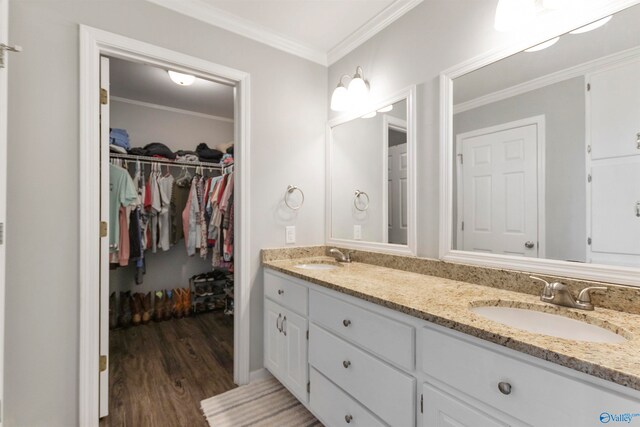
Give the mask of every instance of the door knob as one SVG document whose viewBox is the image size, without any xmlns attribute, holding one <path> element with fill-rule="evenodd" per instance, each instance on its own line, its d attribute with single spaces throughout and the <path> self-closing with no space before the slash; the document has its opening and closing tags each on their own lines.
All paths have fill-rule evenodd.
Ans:
<svg viewBox="0 0 640 427">
<path fill-rule="evenodd" d="M 354 418 L 350 415 L 346 415 L 345 418 L 345 422 L 347 423 L 351 423 L 351 422 L 353 419 Z"/>
<path fill-rule="evenodd" d="M 498 387 L 499 391 L 503 394 L 505 395 L 509 395 L 511 393 L 512 385 L 507 382 L 499 382 Z"/>
<path fill-rule="evenodd" d="M 343 362 L 343 366 L 345 369 L 350 367 L 351 363 L 350 361 L 346 360 L 344 361 Z"/>
<path fill-rule="evenodd" d="M 535 246 L 534 242 L 530 241 L 527 241 L 524 245 L 526 248 L 531 249 L 535 247 Z"/>
<path fill-rule="evenodd" d="M 350 320 L 346 319 L 342 322 L 344 326 L 345 327 L 346 327 L 350 326 L 351 322 Z"/>
</svg>

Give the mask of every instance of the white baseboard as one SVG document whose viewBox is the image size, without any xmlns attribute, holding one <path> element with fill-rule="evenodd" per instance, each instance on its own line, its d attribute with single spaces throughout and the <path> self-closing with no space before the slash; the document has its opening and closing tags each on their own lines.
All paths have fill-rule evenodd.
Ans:
<svg viewBox="0 0 640 427">
<path fill-rule="evenodd" d="M 255 370 L 250 372 L 249 378 L 249 382 L 251 383 L 255 381 L 264 379 L 268 378 L 272 376 L 270 372 L 266 369 L 264 368 L 260 368 L 262 369 Z"/>
</svg>

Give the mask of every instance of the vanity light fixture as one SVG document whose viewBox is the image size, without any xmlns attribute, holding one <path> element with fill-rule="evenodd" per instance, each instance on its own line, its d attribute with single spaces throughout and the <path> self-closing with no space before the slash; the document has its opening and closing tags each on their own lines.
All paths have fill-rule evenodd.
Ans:
<svg viewBox="0 0 640 427">
<path fill-rule="evenodd" d="M 393 110 L 393 105 L 389 105 L 387 106 L 382 108 L 378 110 L 377 111 L 377 112 L 382 113 L 388 112 Z"/>
<path fill-rule="evenodd" d="M 369 98 L 369 83 L 364 79 L 362 67 L 358 66 L 356 69 L 356 73 L 352 76 L 348 75 L 344 75 L 341 77 L 337 87 L 333 92 L 331 100 L 331 109 L 334 111 L 346 111 L 350 109 L 359 110 L 365 106 Z M 348 84 L 348 88 L 344 86 L 343 81 L 344 77 L 352 79 Z"/>
<path fill-rule="evenodd" d="M 528 24 L 532 22 L 536 15 L 535 0 L 499 0 L 496 11 L 494 26 L 497 31 L 504 32 L 510 31 Z"/>
<path fill-rule="evenodd" d="M 371 112 L 366 114 L 360 117 L 367 119 L 367 118 L 371 118 L 375 117 L 377 113 L 375 112 L 377 111 L 373 111 Z"/>
<path fill-rule="evenodd" d="M 182 86 L 189 86 L 193 84 L 195 80 L 195 76 L 187 74 L 176 72 L 171 70 L 167 70 L 168 74 L 171 80 L 175 83 Z"/>
<path fill-rule="evenodd" d="M 603 26 L 609 22 L 612 18 L 613 16 L 611 15 L 591 23 L 570 32 L 570 34 L 579 34 L 588 32 L 594 30 Z"/>
<path fill-rule="evenodd" d="M 530 48 L 525 50 L 525 52 L 534 52 L 542 50 L 547 48 L 553 45 L 559 41 L 559 37 L 557 37 L 547 41 L 534 46 Z"/>
</svg>

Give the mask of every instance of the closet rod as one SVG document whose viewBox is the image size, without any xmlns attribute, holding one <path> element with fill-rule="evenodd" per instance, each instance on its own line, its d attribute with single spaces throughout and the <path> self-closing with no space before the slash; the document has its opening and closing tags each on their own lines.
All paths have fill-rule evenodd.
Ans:
<svg viewBox="0 0 640 427">
<path fill-rule="evenodd" d="M 222 165 L 218 163 L 198 162 L 188 162 L 158 158 L 151 158 L 147 156 L 140 156 L 127 154 L 113 153 L 109 154 L 110 159 L 118 159 L 136 161 L 147 164 L 166 164 L 170 166 L 191 167 L 201 167 L 205 169 L 212 169 L 224 171 L 224 170 L 233 166 L 233 164 L 227 165 Z"/>
</svg>

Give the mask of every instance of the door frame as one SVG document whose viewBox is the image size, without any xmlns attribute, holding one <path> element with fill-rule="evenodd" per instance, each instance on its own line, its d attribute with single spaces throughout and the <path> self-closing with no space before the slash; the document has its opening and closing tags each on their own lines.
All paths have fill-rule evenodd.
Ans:
<svg viewBox="0 0 640 427">
<path fill-rule="evenodd" d="M 408 139 L 407 121 L 387 114 L 383 114 L 382 129 L 383 134 L 382 143 L 382 153 L 383 157 L 382 161 L 383 165 L 382 188 L 383 188 L 382 195 L 382 237 L 383 235 L 382 243 L 389 243 L 389 223 L 388 212 L 389 196 L 387 188 L 388 188 L 388 178 L 389 135 L 389 130 L 393 129 L 405 132 Z"/>
<path fill-rule="evenodd" d="M 464 139 L 531 125 L 535 125 L 537 129 L 537 162 L 536 166 L 537 178 L 537 200 L 538 210 L 537 214 L 538 232 L 537 240 L 538 244 L 538 254 L 537 258 L 545 258 L 546 250 L 546 209 L 545 205 L 546 193 L 546 173 L 545 160 L 546 146 L 545 115 L 539 115 L 519 120 L 504 123 L 497 125 L 466 132 L 455 135 L 456 139 L 455 164 L 459 166 L 458 158 L 462 151 L 462 145 Z M 464 167 L 456 167 L 457 216 L 455 220 L 456 232 L 456 243 L 458 250 L 463 250 L 463 234 L 461 231 L 461 223 L 464 216 L 464 191 L 462 171 Z"/>
<path fill-rule="evenodd" d="M 100 84 L 100 55 L 107 55 L 173 69 L 235 86 L 235 127 L 236 143 L 235 190 L 237 194 L 234 200 L 235 218 L 235 253 L 234 362 L 234 382 L 239 385 L 249 383 L 250 343 L 250 248 L 249 244 L 250 140 L 250 74 L 198 58 L 88 26 L 80 25 L 80 145 L 79 149 L 80 191 L 80 253 L 79 280 L 80 284 L 79 351 L 79 424 L 85 426 L 97 426 L 99 421 L 99 313 L 99 308 L 100 240 L 99 234 L 100 212 L 100 169 L 95 166 L 108 167 L 108 158 L 101 159 L 100 152 L 100 110 L 99 90 Z"/>
</svg>

